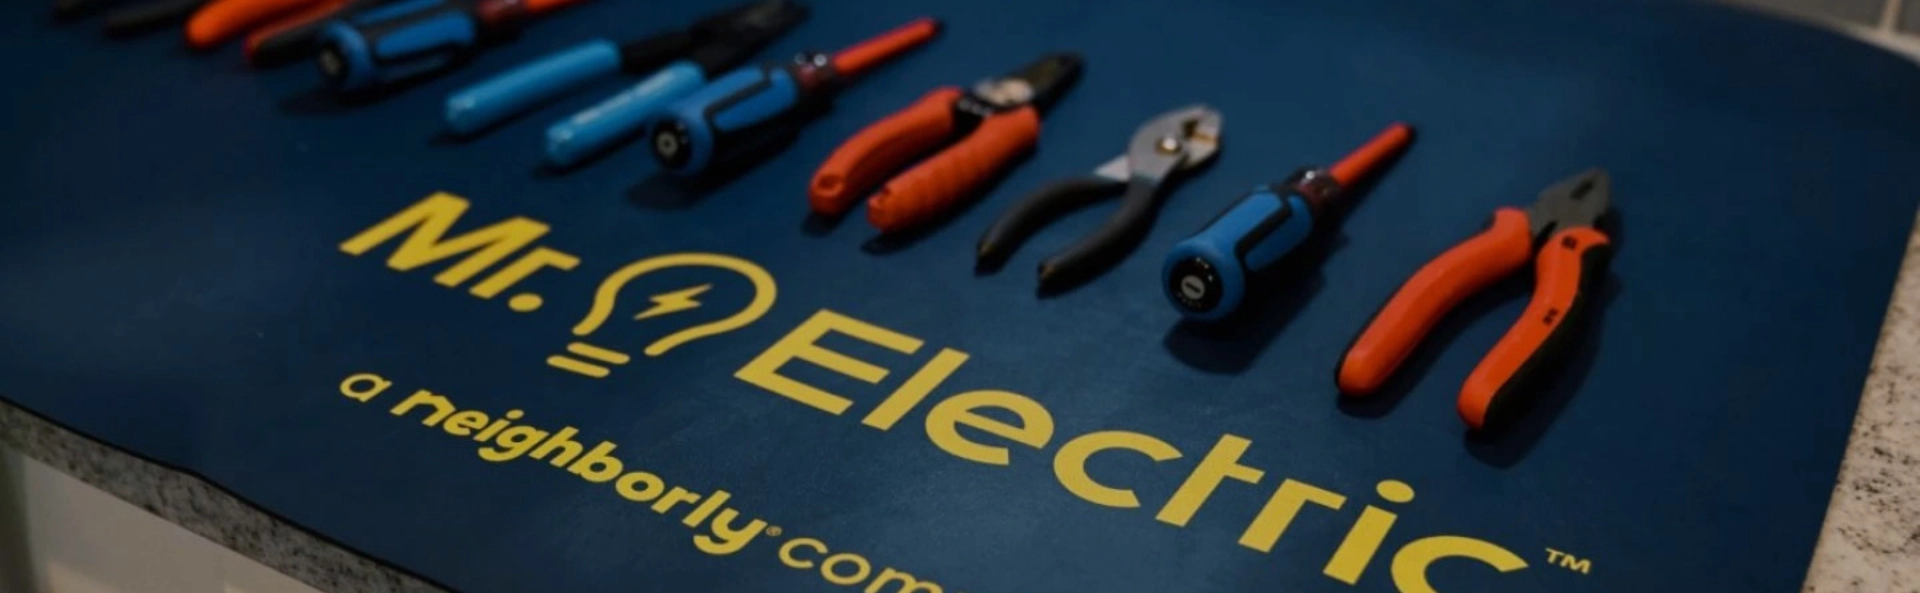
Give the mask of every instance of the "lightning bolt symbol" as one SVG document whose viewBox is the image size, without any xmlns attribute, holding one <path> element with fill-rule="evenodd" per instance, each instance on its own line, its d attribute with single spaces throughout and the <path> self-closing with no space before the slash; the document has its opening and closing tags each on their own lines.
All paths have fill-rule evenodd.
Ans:
<svg viewBox="0 0 1920 593">
<path fill-rule="evenodd" d="M 635 321 L 697 308 L 703 305 L 695 298 L 712 288 L 710 283 L 655 295 L 649 298 L 655 305 L 633 317 Z"/>
</svg>

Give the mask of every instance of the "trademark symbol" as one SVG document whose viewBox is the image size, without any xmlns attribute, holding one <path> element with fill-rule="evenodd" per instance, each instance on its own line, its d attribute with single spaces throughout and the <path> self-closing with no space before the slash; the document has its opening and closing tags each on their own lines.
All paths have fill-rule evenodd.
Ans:
<svg viewBox="0 0 1920 593">
<path fill-rule="evenodd" d="M 1583 574 L 1589 574 L 1592 568 L 1591 558 L 1579 558 L 1571 554 L 1550 548 L 1546 548 L 1549 565 L 1556 566 L 1566 570 Z"/>
<path fill-rule="evenodd" d="M 778 537 L 783 534 L 783 530 L 778 526 L 769 526 L 764 531 L 765 535 L 772 537 Z"/>
</svg>

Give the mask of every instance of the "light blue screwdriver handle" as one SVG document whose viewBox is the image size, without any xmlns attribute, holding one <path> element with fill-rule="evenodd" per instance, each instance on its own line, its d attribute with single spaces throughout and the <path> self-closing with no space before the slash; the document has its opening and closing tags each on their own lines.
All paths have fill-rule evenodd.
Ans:
<svg viewBox="0 0 1920 593">
<path fill-rule="evenodd" d="M 619 71 L 621 58 L 618 46 L 612 41 L 596 39 L 527 63 L 452 94 L 446 99 L 445 118 L 449 130 L 457 134 L 470 134 L 484 129 L 543 102 L 552 99 L 597 77 Z"/>
<path fill-rule="evenodd" d="M 649 119 L 674 101 L 691 94 L 707 83 L 703 68 L 691 61 L 683 60 L 668 65 L 635 86 L 551 126 L 546 132 L 546 152 L 549 163 L 560 168 L 570 166 L 609 147 L 620 140 L 637 134 Z"/>
</svg>

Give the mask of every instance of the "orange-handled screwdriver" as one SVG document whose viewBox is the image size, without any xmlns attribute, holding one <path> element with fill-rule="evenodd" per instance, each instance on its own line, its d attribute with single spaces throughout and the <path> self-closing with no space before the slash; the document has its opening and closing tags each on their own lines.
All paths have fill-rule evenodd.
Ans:
<svg viewBox="0 0 1920 593">
<path fill-rule="evenodd" d="M 1241 198 L 1199 232 L 1175 245 L 1164 263 L 1162 287 L 1176 309 L 1191 320 L 1212 321 L 1229 315 L 1241 304 L 1251 275 L 1276 263 L 1306 240 L 1317 229 L 1332 223 L 1332 209 L 1349 198 L 1351 187 L 1379 172 L 1412 141 L 1413 129 L 1404 123 L 1394 123 L 1329 169 L 1304 168 L 1283 182 L 1260 187 Z"/>
</svg>

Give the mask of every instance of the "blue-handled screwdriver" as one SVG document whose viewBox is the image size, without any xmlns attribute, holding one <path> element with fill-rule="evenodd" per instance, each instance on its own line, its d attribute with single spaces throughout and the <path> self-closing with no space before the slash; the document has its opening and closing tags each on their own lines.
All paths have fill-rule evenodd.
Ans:
<svg viewBox="0 0 1920 593">
<path fill-rule="evenodd" d="M 1250 276 L 1279 262 L 1317 230 L 1333 221 L 1332 210 L 1347 199 L 1353 185 L 1379 171 L 1412 141 L 1413 129 L 1405 124 L 1394 123 L 1331 168 L 1305 168 L 1280 183 L 1255 189 L 1235 202 L 1199 232 L 1175 245 L 1163 264 L 1162 287 L 1172 305 L 1190 320 L 1211 321 L 1227 316 L 1242 304 Z"/>
<path fill-rule="evenodd" d="M 521 112 L 558 97 L 597 78 L 618 72 L 651 76 L 634 87 L 655 101 L 668 101 L 679 96 L 659 93 L 704 84 L 704 76 L 739 66 L 766 45 L 805 19 L 809 9 L 794 0 L 758 0 L 700 20 L 683 30 L 670 31 L 622 43 L 597 38 L 522 65 L 451 94 L 446 100 L 445 119 L 449 130 L 460 135 L 473 134 Z M 569 158 L 555 164 L 570 164 Z"/>
<path fill-rule="evenodd" d="M 654 157 L 666 172 L 678 175 L 696 175 L 719 163 L 790 136 L 805 119 L 817 113 L 846 82 L 890 59 L 933 38 L 941 28 L 937 19 L 923 18 L 832 54 L 808 53 L 785 65 L 764 65 L 735 70 L 666 107 L 662 113 L 650 119 L 647 128 Z"/>
<path fill-rule="evenodd" d="M 461 63 L 489 43 L 503 39 L 535 17 L 581 0 L 405 0 L 367 10 L 332 23 L 320 35 L 317 62 L 322 73 L 336 91 L 352 93 L 365 91 L 447 70 Z"/>
</svg>

